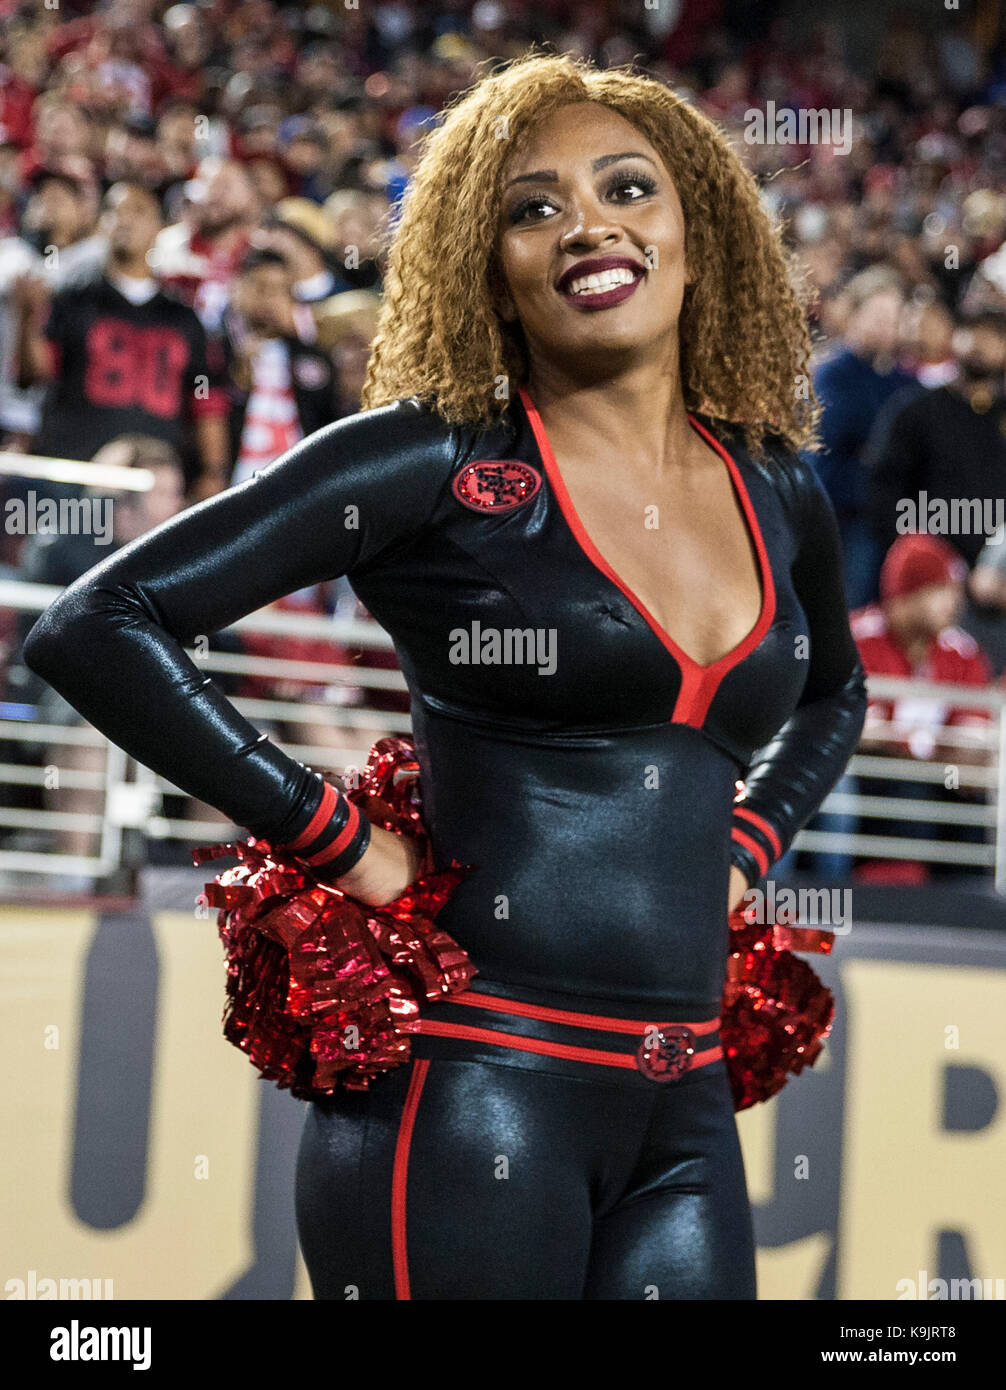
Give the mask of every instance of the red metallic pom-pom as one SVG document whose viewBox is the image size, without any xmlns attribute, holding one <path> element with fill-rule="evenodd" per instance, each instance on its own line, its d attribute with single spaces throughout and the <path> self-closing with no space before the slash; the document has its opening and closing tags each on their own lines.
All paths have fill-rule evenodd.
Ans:
<svg viewBox="0 0 1006 1390">
<path fill-rule="evenodd" d="M 363 904 L 337 888 L 319 882 L 293 856 L 253 839 L 207 847 L 192 852 L 195 862 L 234 856 L 241 862 L 206 885 L 208 902 L 221 909 L 217 922 L 227 957 L 227 997 L 223 1021 L 225 1037 L 245 1052 L 262 1076 L 308 1101 L 331 1095 L 340 1084 L 350 1089 L 366 1089 L 373 1077 L 407 1060 L 420 1005 L 466 989 L 476 971 L 466 953 L 433 920 L 472 867 L 453 863 L 441 873 L 424 873 L 394 901 L 377 907 Z M 358 786 L 345 793 L 373 823 L 396 833 L 420 837 L 425 843 L 425 869 L 433 868 L 422 822 L 414 748 L 408 740 L 386 737 L 375 744 Z"/>
<path fill-rule="evenodd" d="M 834 938 L 833 932 L 754 922 L 751 910 L 730 913 L 731 948 L 721 1014 L 721 1034 L 736 1111 L 741 1111 L 776 1094 L 792 1074 L 796 1074 L 815 1060 L 831 1027 L 835 999 L 810 967 L 791 953 L 796 950 L 830 953 Z"/>
</svg>

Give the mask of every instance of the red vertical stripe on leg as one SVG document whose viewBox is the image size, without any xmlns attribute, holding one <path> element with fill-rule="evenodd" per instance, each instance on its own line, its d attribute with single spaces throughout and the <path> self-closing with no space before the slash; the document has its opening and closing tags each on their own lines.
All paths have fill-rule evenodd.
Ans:
<svg viewBox="0 0 1006 1390">
<path fill-rule="evenodd" d="M 409 1154 L 418 1105 L 429 1066 L 429 1059 L 415 1059 L 412 1064 L 413 1068 L 400 1122 L 394 1160 L 392 1188 L 392 1252 L 396 1301 L 411 1300 L 407 1253 L 406 1204 Z"/>
</svg>

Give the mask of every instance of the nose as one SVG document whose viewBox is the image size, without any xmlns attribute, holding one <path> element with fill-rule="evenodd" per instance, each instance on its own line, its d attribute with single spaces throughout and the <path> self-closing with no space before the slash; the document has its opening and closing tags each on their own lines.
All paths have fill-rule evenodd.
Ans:
<svg viewBox="0 0 1006 1390">
<path fill-rule="evenodd" d="M 587 223 L 581 220 L 576 226 L 563 234 L 559 243 L 561 250 L 571 252 L 580 252 L 618 243 L 621 238 L 620 230 L 605 223 Z"/>
<path fill-rule="evenodd" d="M 623 229 L 611 220 L 610 210 L 592 195 L 578 198 L 571 204 L 570 223 L 560 238 L 559 245 L 561 250 L 575 252 L 615 243 L 621 240 Z"/>
</svg>

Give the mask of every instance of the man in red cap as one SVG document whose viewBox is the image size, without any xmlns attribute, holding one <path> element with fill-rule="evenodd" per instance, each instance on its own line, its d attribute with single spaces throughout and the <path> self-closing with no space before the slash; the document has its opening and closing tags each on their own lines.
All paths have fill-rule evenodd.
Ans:
<svg viewBox="0 0 1006 1390">
<path fill-rule="evenodd" d="M 860 608 L 851 615 L 852 630 L 868 675 L 905 677 L 935 683 L 988 686 L 993 676 L 991 665 L 973 637 L 954 625 L 963 605 L 967 565 L 946 541 L 929 534 L 909 534 L 900 536 L 887 552 L 880 574 L 880 603 Z M 959 767 L 985 764 L 989 759 L 984 740 L 991 719 L 987 710 L 952 705 L 932 697 L 907 695 L 894 700 L 872 697 L 861 743 L 864 752 L 938 764 L 939 777 L 933 782 L 901 782 L 890 779 L 861 779 L 860 790 L 864 795 L 950 801 L 972 798 L 960 786 Z M 968 834 L 969 827 L 945 823 L 939 826 L 877 819 L 860 823 L 860 833 L 902 837 L 981 841 L 981 835 Z M 925 864 L 918 861 L 881 860 L 860 864 L 855 877 L 873 882 L 925 882 L 930 875 Z"/>
</svg>

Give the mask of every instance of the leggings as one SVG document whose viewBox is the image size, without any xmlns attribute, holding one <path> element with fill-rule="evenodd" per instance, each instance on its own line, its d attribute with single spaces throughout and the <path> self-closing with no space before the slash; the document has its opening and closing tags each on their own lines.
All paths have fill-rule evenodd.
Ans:
<svg viewBox="0 0 1006 1390">
<path fill-rule="evenodd" d="M 722 1059 L 658 1085 L 636 1072 L 424 1036 L 414 1040 L 413 1060 L 375 1080 L 368 1092 L 339 1091 L 332 1099 L 309 1104 L 298 1157 L 295 1204 L 300 1242 L 316 1299 L 641 1299 L 747 1300 L 756 1298 L 752 1221 L 726 1065 Z"/>
</svg>

